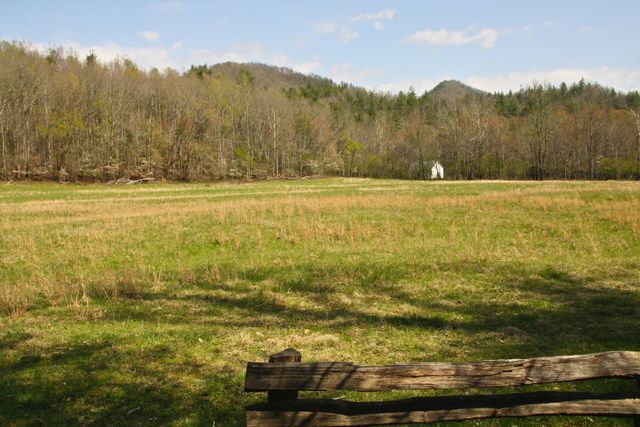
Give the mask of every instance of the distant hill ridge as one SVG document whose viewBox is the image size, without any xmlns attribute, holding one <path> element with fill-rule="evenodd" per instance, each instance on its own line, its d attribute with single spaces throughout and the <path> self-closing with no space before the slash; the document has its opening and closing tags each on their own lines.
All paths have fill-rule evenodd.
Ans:
<svg viewBox="0 0 640 427">
<path fill-rule="evenodd" d="M 471 87 L 457 80 L 446 80 L 441 82 L 432 89 L 429 94 L 436 97 L 449 98 L 454 98 L 463 97 L 467 95 L 487 95 L 488 93 L 479 89 Z"/>
<path fill-rule="evenodd" d="M 253 79 L 253 86 L 260 88 L 268 87 L 285 88 L 294 86 L 317 85 L 335 84 L 332 80 L 316 75 L 311 74 L 307 75 L 286 67 L 282 67 L 258 63 L 244 63 L 227 62 L 215 64 L 209 67 L 210 74 L 221 74 L 235 80 L 239 78 L 242 71 L 248 71 Z"/>
<path fill-rule="evenodd" d="M 307 75 L 285 67 L 274 66 L 261 63 L 244 63 L 226 62 L 213 65 L 209 67 L 210 73 L 215 74 L 219 73 L 233 79 L 237 80 L 243 70 L 249 72 L 254 79 L 253 83 L 257 88 L 272 87 L 283 88 L 310 85 L 329 85 L 338 86 L 340 83 L 318 75 L 311 74 Z M 454 98 L 463 97 L 469 95 L 487 95 L 488 93 L 479 89 L 467 85 L 457 80 L 446 80 L 441 82 L 428 92 L 431 96 L 442 98 Z"/>
</svg>

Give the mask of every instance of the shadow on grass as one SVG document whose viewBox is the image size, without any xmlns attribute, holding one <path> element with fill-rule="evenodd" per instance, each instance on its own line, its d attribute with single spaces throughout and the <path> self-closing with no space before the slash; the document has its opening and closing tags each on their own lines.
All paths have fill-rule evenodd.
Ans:
<svg viewBox="0 0 640 427">
<path fill-rule="evenodd" d="M 164 304 L 178 304 L 182 306 L 197 306 L 199 315 L 195 318 L 187 311 L 151 312 L 144 305 L 130 304 L 109 314 L 109 320 L 131 319 L 147 322 L 162 322 L 178 324 L 193 323 L 212 326 L 235 327 L 265 327 L 312 324 L 338 330 L 354 326 L 384 326 L 415 329 L 416 332 L 443 329 L 460 330 L 469 334 L 507 330 L 516 333 L 520 331 L 531 339 L 525 348 L 513 347 L 503 349 L 511 356 L 559 354 L 574 351 L 595 351 L 615 349 L 640 350 L 640 291 L 599 286 L 604 278 L 575 276 L 561 270 L 548 267 L 541 270 L 532 270 L 511 265 L 488 265 L 475 263 L 463 267 L 458 264 L 440 264 L 436 267 L 440 272 L 469 271 L 474 274 L 487 270 L 495 276 L 495 285 L 485 291 L 467 295 L 464 290 L 441 295 L 438 299 L 417 291 L 409 292 L 394 284 L 405 279 L 400 266 L 390 264 L 377 268 L 377 273 L 358 274 L 367 269 L 360 265 L 350 272 L 340 271 L 335 273 L 354 277 L 353 281 L 345 286 L 330 284 L 334 273 L 314 269 L 298 270 L 295 279 L 286 279 L 271 287 L 272 293 L 285 293 L 306 299 L 313 307 L 301 308 L 258 289 L 260 282 L 271 279 L 278 274 L 276 269 L 253 270 L 247 277 L 256 282 L 256 286 L 228 286 L 218 282 L 199 282 L 194 285 L 199 289 L 194 293 L 169 293 L 147 294 L 144 299 Z M 373 313 L 366 303 L 372 300 L 385 300 L 390 307 L 396 305 L 411 308 L 404 311 L 390 309 L 391 313 Z M 370 296 L 360 303 L 348 304 L 335 297 L 337 293 L 350 294 L 345 288 Z M 286 278 L 291 274 L 280 272 Z M 622 278 L 632 282 L 632 277 Z"/>
<path fill-rule="evenodd" d="M 161 367 L 166 349 L 161 347 L 142 358 L 137 353 L 116 351 L 117 344 L 111 343 L 68 345 L 45 357 L 34 355 L 23 355 L 15 363 L 0 363 L 0 424 L 5 425 L 94 425 L 104 426 L 163 425 L 186 422 L 190 425 L 212 426 L 212 420 L 220 420 L 219 425 L 242 425 L 237 420 L 242 420 L 243 404 L 231 399 L 226 402 L 212 402 L 205 390 L 195 393 Z M 242 386 L 237 377 L 225 371 L 202 374 L 203 382 L 218 386 L 221 381 L 238 389 Z M 184 367 L 172 366 L 167 369 L 178 375 Z"/>
<path fill-rule="evenodd" d="M 132 321 L 197 329 L 215 328 L 235 333 L 249 327 L 271 329 L 278 326 L 308 324 L 328 333 L 341 334 L 354 327 L 371 328 L 385 327 L 388 334 L 411 332 L 417 334 L 447 330 L 460 332 L 469 337 L 512 334 L 526 336 L 527 340 L 511 341 L 492 340 L 484 347 L 469 350 L 478 358 L 528 357 L 612 350 L 640 350 L 640 292 L 633 290 L 599 286 L 605 278 L 576 276 L 555 268 L 531 270 L 525 266 L 445 263 L 430 265 L 439 274 L 455 273 L 482 274 L 490 271 L 492 286 L 477 294 L 452 290 L 437 298 L 428 292 L 428 285 L 409 290 L 395 284 L 414 279 L 413 266 L 389 263 L 372 268 L 364 264 L 333 270 L 297 267 L 295 274 L 273 267 L 243 272 L 244 284 L 235 286 L 219 281 L 203 280 L 121 303 L 104 315 L 103 321 L 119 323 Z M 113 334 L 102 342 L 87 344 L 80 342 L 45 348 L 28 346 L 31 335 L 19 332 L 0 334 L 0 350 L 7 351 L 5 356 L 0 355 L 0 423 L 24 425 L 164 425 L 169 424 L 210 426 L 215 419 L 217 427 L 243 425 L 243 404 L 261 397 L 247 397 L 242 391 L 242 372 L 231 368 L 213 368 L 176 360 L 176 349 L 182 343 L 169 341 L 157 346 L 147 345 L 143 351 L 132 348 L 126 334 Z M 348 304 L 336 296 L 356 292 L 368 298 L 363 304 Z M 312 306 L 302 308 L 285 298 L 273 298 L 279 291 L 303 298 Z M 387 301 L 388 311 L 372 312 L 366 302 L 375 299 Z M 199 387 L 181 380 L 187 376 L 200 378 Z M 352 278 L 348 284 L 341 284 L 335 280 L 342 275 Z M 168 308 L 160 311 L 150 309 L 150 304 Z M 365 354 L 355 363 L 369 363 Z M 272 293 L 259 289 L 264 284 Z M 408 308 L 401 312 L 393 306 Z M 196 278 L 206 276 L 196 271 Z M 198 308 L 195 313 L 185 308 Z"/>
</svg>

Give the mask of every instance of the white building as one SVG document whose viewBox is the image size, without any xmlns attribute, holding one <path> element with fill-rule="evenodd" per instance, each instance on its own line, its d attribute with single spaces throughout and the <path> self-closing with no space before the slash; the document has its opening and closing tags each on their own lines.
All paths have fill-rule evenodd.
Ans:
<svg viewBox="0 0 640 427">
<path fill-rule="evenodd" d="M 433 165 L 431 171 L 431 179 L 444 179 L 444 169 L 442 165 L 438 162 L 436 160 Z"/>
</svg>

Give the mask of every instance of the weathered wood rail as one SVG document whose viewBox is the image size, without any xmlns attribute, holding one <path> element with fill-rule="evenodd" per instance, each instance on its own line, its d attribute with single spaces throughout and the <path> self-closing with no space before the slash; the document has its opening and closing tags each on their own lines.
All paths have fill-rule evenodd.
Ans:
<svg viewBox="0 0 640 427">
<path fill-rule="evenodd" d="M 301 354 L 292 348 L 269 357 L 269 363 L 248 363 L 245 380 L 245 392 L 268 391 L 268 401 L 246 406 L 247 426 L 359 426 L 422 423 L 501 417 L 517 417 L 547 415 L 631 416 L 636 427 L 640 426 L 640 352 L 609 352 L 581 355 L 481 361 L 472 363 L 435 363 L 377 366 L 361 366 L 346 362 L 301 363 Z M 533 392 L 507 394 L 424 397 L 392 401 L 366 402 L 355 402 L 327 399 L 298 399 L 298 391 L 324 391 L 341 390 L 364 391 L 437 389 L 455 389 L 508 387 L 595 379 L 599 378 L 635 378 L 637 387 L 634 391 L 615 393 L 556 392 Z"/>
</svg>

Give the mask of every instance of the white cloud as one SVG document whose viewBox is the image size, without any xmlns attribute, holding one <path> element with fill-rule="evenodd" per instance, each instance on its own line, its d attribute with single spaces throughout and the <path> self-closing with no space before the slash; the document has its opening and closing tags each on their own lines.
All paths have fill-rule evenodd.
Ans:
<svg viewBox="0 0 640 427">
<path fill-rule="evenodd" d="M 482 28 L 476 33 L 469 33 L 466 31 L 454 31 L 445 29 L 437 30 L 426 29 L 410 35 L 407 39 L 408 43 L 421 44 L 425 44 L 442 47 L 449 46 L 461 46 L 469 44 L 475 44 L 480 46 L 485 49 L 490 48 L 494 46 L 500 34 L 498 30 L 494 28 Z M 510 30 L 506 30 L 501 33 L 505 34 L 510 32 Z"/>
<path fill-rule="evenodd" d="M 330 22 L 323 21 L 321 22 L 317 22 L 313 24 L 313 31 L 319 34 L 332 34 L 336 32 L 336 25 Z"/>
<path fill-rule="evenodd" d="M 307 74 L 314 72 L 321 68 L 323 64 L 318 58 L 314 58 L 309 61 L 305 61 L 301 62 L 293 60 L 285 54 L 268 54 L 260 43 L 251 43 L 247 44 L 237 44 L 233 46 L 231 50 L 220 52 L 207 49 L 200 49 L 191 51 L 187 56 L 188 64 L 203 64 L 201 63 L 214 64 L 224 62 L 262 62 L 271 65 L 275 65 L 289 68 L 302 73 Z"/>
<path fill-rule="evenodd" d="M 595 29 L 594 27 L 588 26 L 587 27 L 583 27 L 578 29 L 577 32 L 578 34 L 582 34 L 594 31 Z"/>
<path fill-rule="evenodd" d="M 160 36 L 161 35 L 157 32 L 151 31 L 142 31 L 139 33 L 141 37 L 148 41 L 155 41 L 159 40 Z"/>
<path fill-rule="evenodd" d="M 388 8 L 372 13 L 365 13 L 353 16 L 347 19 L 343 24 L 339 26 L 331 22 L 323 21 L 318 21 L 313 24 L 313 31 L 318 34 L 332 34 L 337 33 L 343 43 L 347 43 L 354 39 L 359 37 L 359 32 L 353 28 L 358 22 L 371 22 L 372 27 L 376 30 L 382 30 L 386 27 L 384 22 L 394 18 L 396 14 L 396 9 Z"/>
<path fill-rule="evenodd" d="M 164 14 L 173 15 L 182 13 L 183 6 L 181 1 L 166 1 L 152 4 L 151 7 L 153 9 Z"/>
<path fill-rule="evenodd" d="M 612 87 L 618 90 L 625 91 L 640 90 L 640 69 L 633 70 L 622 68 L 601 67 L 592 69 L 572 68 L 563 68 L 548 70 L 536 70 L 521 72 L 516 72 L 487 76 L 471 76 L 460 80 L 469 86 L 489 92 L 500 92 L 517 91 L 534 83 L 547 84 L 558 86 L 563 82 L 569 85 L 579 82 L 583 78 L 588 82 L 596 82 L 607 87 Z M 446 75 L 435 79 L 423 78 L 410 79 L 378 85 L 374 89 L 378 91 L 396 93 L 402 90 L 406 92 L 412 86 L 417 94 L 430 90 L 443 80 L 449 80 L 456 77 Z"/>
<path fill-rule="evenodd" d="M 532 24 L 528 24 L 520 28 L 520 31 L 528 35 L 532 34 L 535 28 L 536 27 Z"/>
<path fill-rule="evenodd" d="M 340 28 L 340 38 L 343 43 L 347 43 L 353 39 L 357 38 L 360 34 L 356 31 L 347 26 L 344 26 Z"/>
<path fill-rule="evenodd" d="M 271 57 L 269 64 L 274 65 L 290 68 L 296 71 L 306 74 L 312 73 L 316 71 L 322 67 L 322 62 L 318 58 L 314 58 L 310 61 L 304 62 L 300 62 L 292 61 L 287 55 L 283 54 L 276 54 Z"/>
<path fill-rule="evenodd" d="M 556 86 L 563 82 L 569 84 L 577 82 L 582 78 L 590 82 L 596 82 L 602 85 L 624 91 L 635 90 L 640 90 L 640 69 L 634 70 L 623 68 L 600 67 L 591 69 L 573 68 L 563 68 L 548 70 L 538 70 L 523 72 L 515 72 L 491 76 L 472 76 L 463 80 L 466 84 L 489 92 L 517 90 L 534 82 L 551 84 Z"/>
<path fill-rule="evenodd" d="M 333 65 L 329 72 L 329 77 L 336 82 L 344 82 L 356 84 L 366 84 L 368 79 L 379 73 L 379 70 L 369 67 L 365 67 L 355 71 L 349 62 L 345 62 L 345 63 Z"/>
<path fill-rule="evenodd" d="M 241 44 L 236 44 L 232 46 L 232 50 L 221 52 L 215 51 L 208 49 L 198 49 L 190 51 L 187 58 L 191 64 L 201 64 L 203 63 L 212 64 L 224 62 L 257 62 L 266 60 L 265 52 L 260 43 L 256 42 L 255 43 Z"/>
<path fill-rule="evenodd" d="M 191 64 L 212 64 L 226 62 L 246 62 L 257 61 L 260 59 L 249 56 L 242 52 L 236 51 L 228 51 L 220 52 L 204 48 L 202 49 L 191 50 L 187 56 Z"/>
<path fill-rule="evenodd" d="M 200 49 L 184 50 L 181 42 L 177 41 L 168 46 L 164 46 L 157 44 L 150 47 L 122 46 L 108 40 L 105 44 L 83 45 L 72 42 L 65 43 L 64 48 L 69 50 L 69 54 L 77 53 L 80 59 L 91 53 L 95 54 L 100 62 L 105 63 L 121 58 L 128 58 L 137 64 L 141 69 L 148 70 L 153 68 L 164 69 L 169 67 L 179 71 L 187 69 L 190 65 L 194 65 L 206 63 L 210 65 L 223 62 L 258 62 L 290 68 L 296 71 L 307 74 L 315 72 L 320 69 L 323 65 L 319 58 L 315 57 L 307 61 L 296 61 L 281 53 L 268 53 L 259 42 L 231 45 L 230 50 L 216 51 L 208 49 Z M 42 53 L 60 46 L 34 42 L 29 44 Z M 0 41 L 4 39 L 0 36 Z"/>
<path fill-rule="evenodd" d="M 168 47 L 163 46 L 143 47 L 122 46 L 109 41 L 107 43 L 85 46 L 74 44 L 69 44 L 82 58 L 92 52 L 95 53 L 99 60 L 103 62 L 108 62 L 120 57 L 124 57 L 130 59 L 143 69 L 150 69 L 154 67 L 161 69 L 168 67 L 177 67 L 175 51 L 181 48 L 181 44 L 178 42 Z"/>
<path fill-rule="evenodd" d="M 350 17 L 348 22 L 352 24 L 359 22 L 372 22 L 372 27 L 377 30 L 383 30 L 385 25 L 383 21 L 390 20 L 394 18 L 396 14 L 396 9 L 389 8 L 373 13 L 366 13 Z"/>
<path fill-rule="evenodd" d="M 350 22 L 367 21 L 372 21 L 389 20 L 394 18 L 396 13 L 396 9 L 389 8 L 373 13 L 366 13 L 354 16 L 348 19 Z"/>
</svg>

